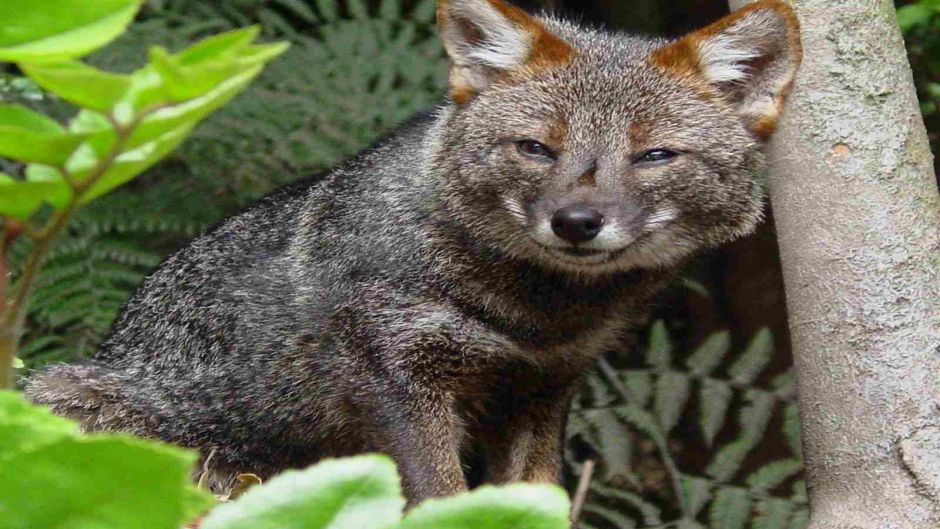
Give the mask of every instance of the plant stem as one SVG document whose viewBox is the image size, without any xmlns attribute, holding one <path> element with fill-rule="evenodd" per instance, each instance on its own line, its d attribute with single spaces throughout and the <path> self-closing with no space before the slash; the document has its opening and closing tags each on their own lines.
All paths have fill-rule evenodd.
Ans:
<svg viewBox="0 0 940 529">
<path fill-rule="evenodd" d="M 56 237 L 65 227 L 83 200 L 86 192 L 112 167 L 123 150 L 131 133 L 144 117 L 160 109 L 164 105 L 155 105 L 140 113 L 129 125 L 122 126 L 113 117 L 109 117 L 115 131 L 115 141 L 105 159 L 98 163 L 86 177 L 79 181 L 63 169 L 59 170 L 72 189 L 72 196 L 64 208 L 55 212 L 42 229 L 32 232 L 30 237 L 33 244 L 23 268 L 22 274 L 17 281 L 15 295 L 7 306 L 5 294 L 0 297 L 4 300 L 0 314 L 0 389 L 14 387 L 13 360 L 16 355 L 18 343 L 22 335 L 26 317 L 29 297 L 32 292 L 47 253 Z M 0 257 L 0 272 L 6 269 L 7 234 L 9 230 L 5 226 L 4 235 L 3 257 Z M 0 294 L 5 290 L 6 273 L 0 283 Z"/>
</svg>

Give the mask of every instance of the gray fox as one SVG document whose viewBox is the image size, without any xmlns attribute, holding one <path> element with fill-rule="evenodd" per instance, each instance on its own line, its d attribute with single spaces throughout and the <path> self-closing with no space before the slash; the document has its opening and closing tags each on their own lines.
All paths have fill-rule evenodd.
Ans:
<svg viewBox="0 0 940 529">
<path fill-rule="evenodd" d="M 389 454 L 398 464 L 409 503 L 465 490 L 476 482 L 558 482 L 566 411 L 582 374 L 642 318 L 654 294 L 674 278 L 677 267 L 693 253 L 748 234 L 762 218 L 764 151 L 792 84 L 801 56 L 798 24 L 792 10 L 781 1 L 759 1 L 703 29 L 676 40 L 632 36 L 583 27 L 549 16 L 534 16 L 501 0 L 440 0 L 438 30 L 451 61 L 450 94 L 438 108 L 400 127 L 383 141 L 326 174 L 283 188 L 216 227 L 167 259 L 140 287 L 123 309 L 99 352 L 87 362 L 49 367 L 28 382 L 28 397 L 80 422 L 87 431 L 126 431 L 201 450 L 213 487 L 224 490 L 241 471 L 267 476 L 325 458 L 374 451 Z"/>
</svg>

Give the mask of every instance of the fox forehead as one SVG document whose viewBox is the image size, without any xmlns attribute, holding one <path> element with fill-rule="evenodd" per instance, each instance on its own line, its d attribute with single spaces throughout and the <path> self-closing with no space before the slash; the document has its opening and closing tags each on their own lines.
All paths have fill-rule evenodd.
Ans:
<svg viewBox="0 0 940 529">
<path fill-rule="evenodd" d="M 578 48 L 577 55 L 568 63 L 519 79 L 494 86 L 471 105 L 475 123 L 485 123 L 490 132 L 507 136 L 528 136 L 556 147 L 572 142 L 595 145 L 616 143 L 619 148 L 628 139 L 634 148 L 669 137 L 676 147 L 698 140 L 698 136 L 709 128 L 701 125 L 710 122 L 712 126 L 728 123 L 722 109 L 683 80 L 667 75 L 651 61 L 652 54 L 664 44 L 664 40 L 581 30 L 560 22 L 551 21 L 546 24 L 558 24 L 561 28 L 551 27 Z M 698 128 L 688 127 L 691 120 Z"/>
</svg>

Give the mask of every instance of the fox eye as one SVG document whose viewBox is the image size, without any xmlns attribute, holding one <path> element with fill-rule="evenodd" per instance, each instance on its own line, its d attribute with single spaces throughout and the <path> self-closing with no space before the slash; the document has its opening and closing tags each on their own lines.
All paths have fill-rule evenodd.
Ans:
<svg viewBox="0 0 940 529">
<path fill-rule="evenodd" d="M 531 158 L 545 158 L 554 160 L 556 156 L 553 150 L 540 142 L 532 140 L 521 140 L 516 142 L 517 148 L 521 154 Z"/>
<path fill-rule="evenodd" d="M 642 164 L 647 164 L 662 163 L 670 160 L 678 156 L 678 153 L 665 149 L 652 149 L 634 158 L 633 163 Z"/>
</svg>

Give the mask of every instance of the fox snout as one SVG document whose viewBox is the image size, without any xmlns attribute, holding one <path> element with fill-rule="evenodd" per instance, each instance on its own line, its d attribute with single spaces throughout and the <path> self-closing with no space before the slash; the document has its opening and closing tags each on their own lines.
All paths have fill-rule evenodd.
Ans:
<svg viewBox="0 0 940 529">
<path fill-rule="evenodd" d="M 561 198 L 546 198 L 534 201 L 526 207 L 526 226 L 535 241 L 546 248 L 557 250 L 582 252 L 611 252 L 623 249 L 634 241 L 644 230 L 648 210 L 625 196 L 596 196 L 581 193 Z"/>
<path fill-rule="evenodd" d="M 564 240 L 574 244 L 583 243 L 596 238 L 603 228 L 605 218 L 602 213 L 586 204 L 575 204 L 557 210 L 551 217 L 550 225 L 555 235 Z"/>
</svg>

